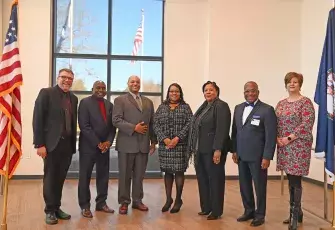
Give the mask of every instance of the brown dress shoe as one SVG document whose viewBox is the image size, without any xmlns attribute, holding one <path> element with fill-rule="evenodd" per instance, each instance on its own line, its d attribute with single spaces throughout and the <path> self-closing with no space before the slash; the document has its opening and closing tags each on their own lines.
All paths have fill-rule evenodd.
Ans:
<svg viewBox="0 0 335 230">
<path fill-rule="evenodd" d="M 91 213 L 90 209 L 82 209 L 81 213 L 83 217 L 88 218 L 93 218 L 92 211 Z"/>
<path fill-rule="evenodd" d="M 142 203 L 137 203 L 132 205 L 133 210 L 134 209 L 137 209 L 141 211 L 148 211 L 149 210 L 148 207 L 141 202 Z"/>
<path fill-rule="evenodd" d="M 108 207 L 108 205 L 105 205 L 101 208 L 96 208 L 96 211 L 99 211 L 107 213 L 114 213 L 114 210 Z"/>
<path fill-rule="evenodd" d="M 122 204 L 119 208 L 119 214 L 122 214 L 123 215 L 127 214 L 128 210 L 128 204 Z"/>
</svg>

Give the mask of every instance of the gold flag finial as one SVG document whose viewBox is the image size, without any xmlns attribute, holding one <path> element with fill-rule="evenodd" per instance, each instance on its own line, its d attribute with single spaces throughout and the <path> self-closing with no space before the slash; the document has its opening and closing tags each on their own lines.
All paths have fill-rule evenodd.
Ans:
<svg viewBox="0 0 335 230">
<path fill-rule="evenodd" d="M 12 6 L 13 5 L 17 5 L 18 4 L 18 0 L 13 0 Z"/>
</svg>

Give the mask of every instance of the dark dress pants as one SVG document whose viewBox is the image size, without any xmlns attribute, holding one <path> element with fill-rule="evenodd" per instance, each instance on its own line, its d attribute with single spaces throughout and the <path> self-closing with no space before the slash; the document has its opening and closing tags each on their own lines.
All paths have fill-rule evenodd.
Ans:
<svg viewBox="0 0 335 230">
<path fill-rule="evenodd" d="M 143 180 L 145 175 L 148 159 L 148 153 L 126 153 L 118 152 L 119 179 L 118 182 L 118 200 L 119 204 L 130 204 L 131 200 L 130 197 L 130 193 L 131 181 L 132 183 L 132 200 L 133 204 L 141 203 L 144 195 L 143 190 Z"/>
<path fill-rule="evenodd" d="M 200 200 L 201 212 L 212 212 L 212 215 L 217 216 L 221 216 L 223 212 L 225 187 L 225 165 L 227 153 L 222 152 L 221 159 L 219 164 L 214 164 L 213 159 L 213 153 L 198 153 L 197 156 L 196 172 L 198 184 Z"/>
<path fill-rule="evenodd" d="M 53 151 L 47 153 L 47 155 L 44 159 L 44 166 L 43 189 L 43 195 L 45 203 L 45 213 L 53 213 L 59 209 L 61 205 L 62 190 L 66 177 L 72 158 L 72 138 L 68 137 L 61 137 L 59 143 Z"/>
<path fill-rule="evenodd" d="M 80 152 L 79 159 L 80 165 L 79 176 L 78 193 L 79 205 L 81 209 L 90 209 L 91 194 L 90 191 L 90 184 L 93 168 L 96 164 L 96 180 L 97 196 L 95 200 L 96 204 L 96 208 L 101 209 L 104 205 L 105 207 L 108 194 L 109 172 L 110 151 L 103 153 L 97 150 L 97 152 L 93 153 L 88 153 Z"/>
<path fill-rule="evenodd" d="M 239 171 L 239 177 L 240 191 L 245 211 L 245 214 L 253 213 L 255 217 L 261 219 L 265 218 L 266 208 L 266 199 L 267 177 L 267 169 L 263 170 L 261 167 L 261 160 L 252 162 L 242 161 L 244 160 L 239 159 L 238 167 Z M 257 210 L 255 210 L 255 205 L 254 194 L 253 190 L 252 181 L 254 181 L 254 185 L 256 193 L 257 205 Z"/>
</svg>

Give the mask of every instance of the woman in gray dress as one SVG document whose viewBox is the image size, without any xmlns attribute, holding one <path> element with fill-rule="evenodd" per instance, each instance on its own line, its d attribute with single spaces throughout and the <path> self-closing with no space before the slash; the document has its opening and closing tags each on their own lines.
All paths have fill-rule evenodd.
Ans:
<svg viewBox="0 0 335 230">
<path fill-rule="evenodd" d="M 184 102 L 182 88 L 176 83 L 174 83 L 169 86 L 166 99 L 158 108 L 155 114 L 153 127 L 159 142 L 158 152 L 161 171 L 165 173 L 164 179 L 166 195 L 166 202 L 162 209 L 162 213 L 169 210 L 173 202 L 172 196 L 171 196 L 174 179 L 176 184 L 176 197 L 174 205 L 170 212 L 171 213 L 178 213 L 183 203 L 181 198 L 184 184 L 184 173 L 188 166 L 188 159 L 187 148 L 189 128 L 189 124 L 192 117 L 192 112 L 190 106 Z"/>
</svg>

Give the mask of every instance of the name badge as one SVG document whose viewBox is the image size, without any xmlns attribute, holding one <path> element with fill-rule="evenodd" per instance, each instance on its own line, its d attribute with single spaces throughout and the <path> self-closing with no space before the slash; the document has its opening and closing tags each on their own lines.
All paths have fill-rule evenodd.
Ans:
<svg viewBox="0 0 335 230">
<path fill-rule="evenodd" d="M 251 124 L 257 126 L 259 126 L 260 120 L 258 119 L 252 119 Z"/>
</svg>

